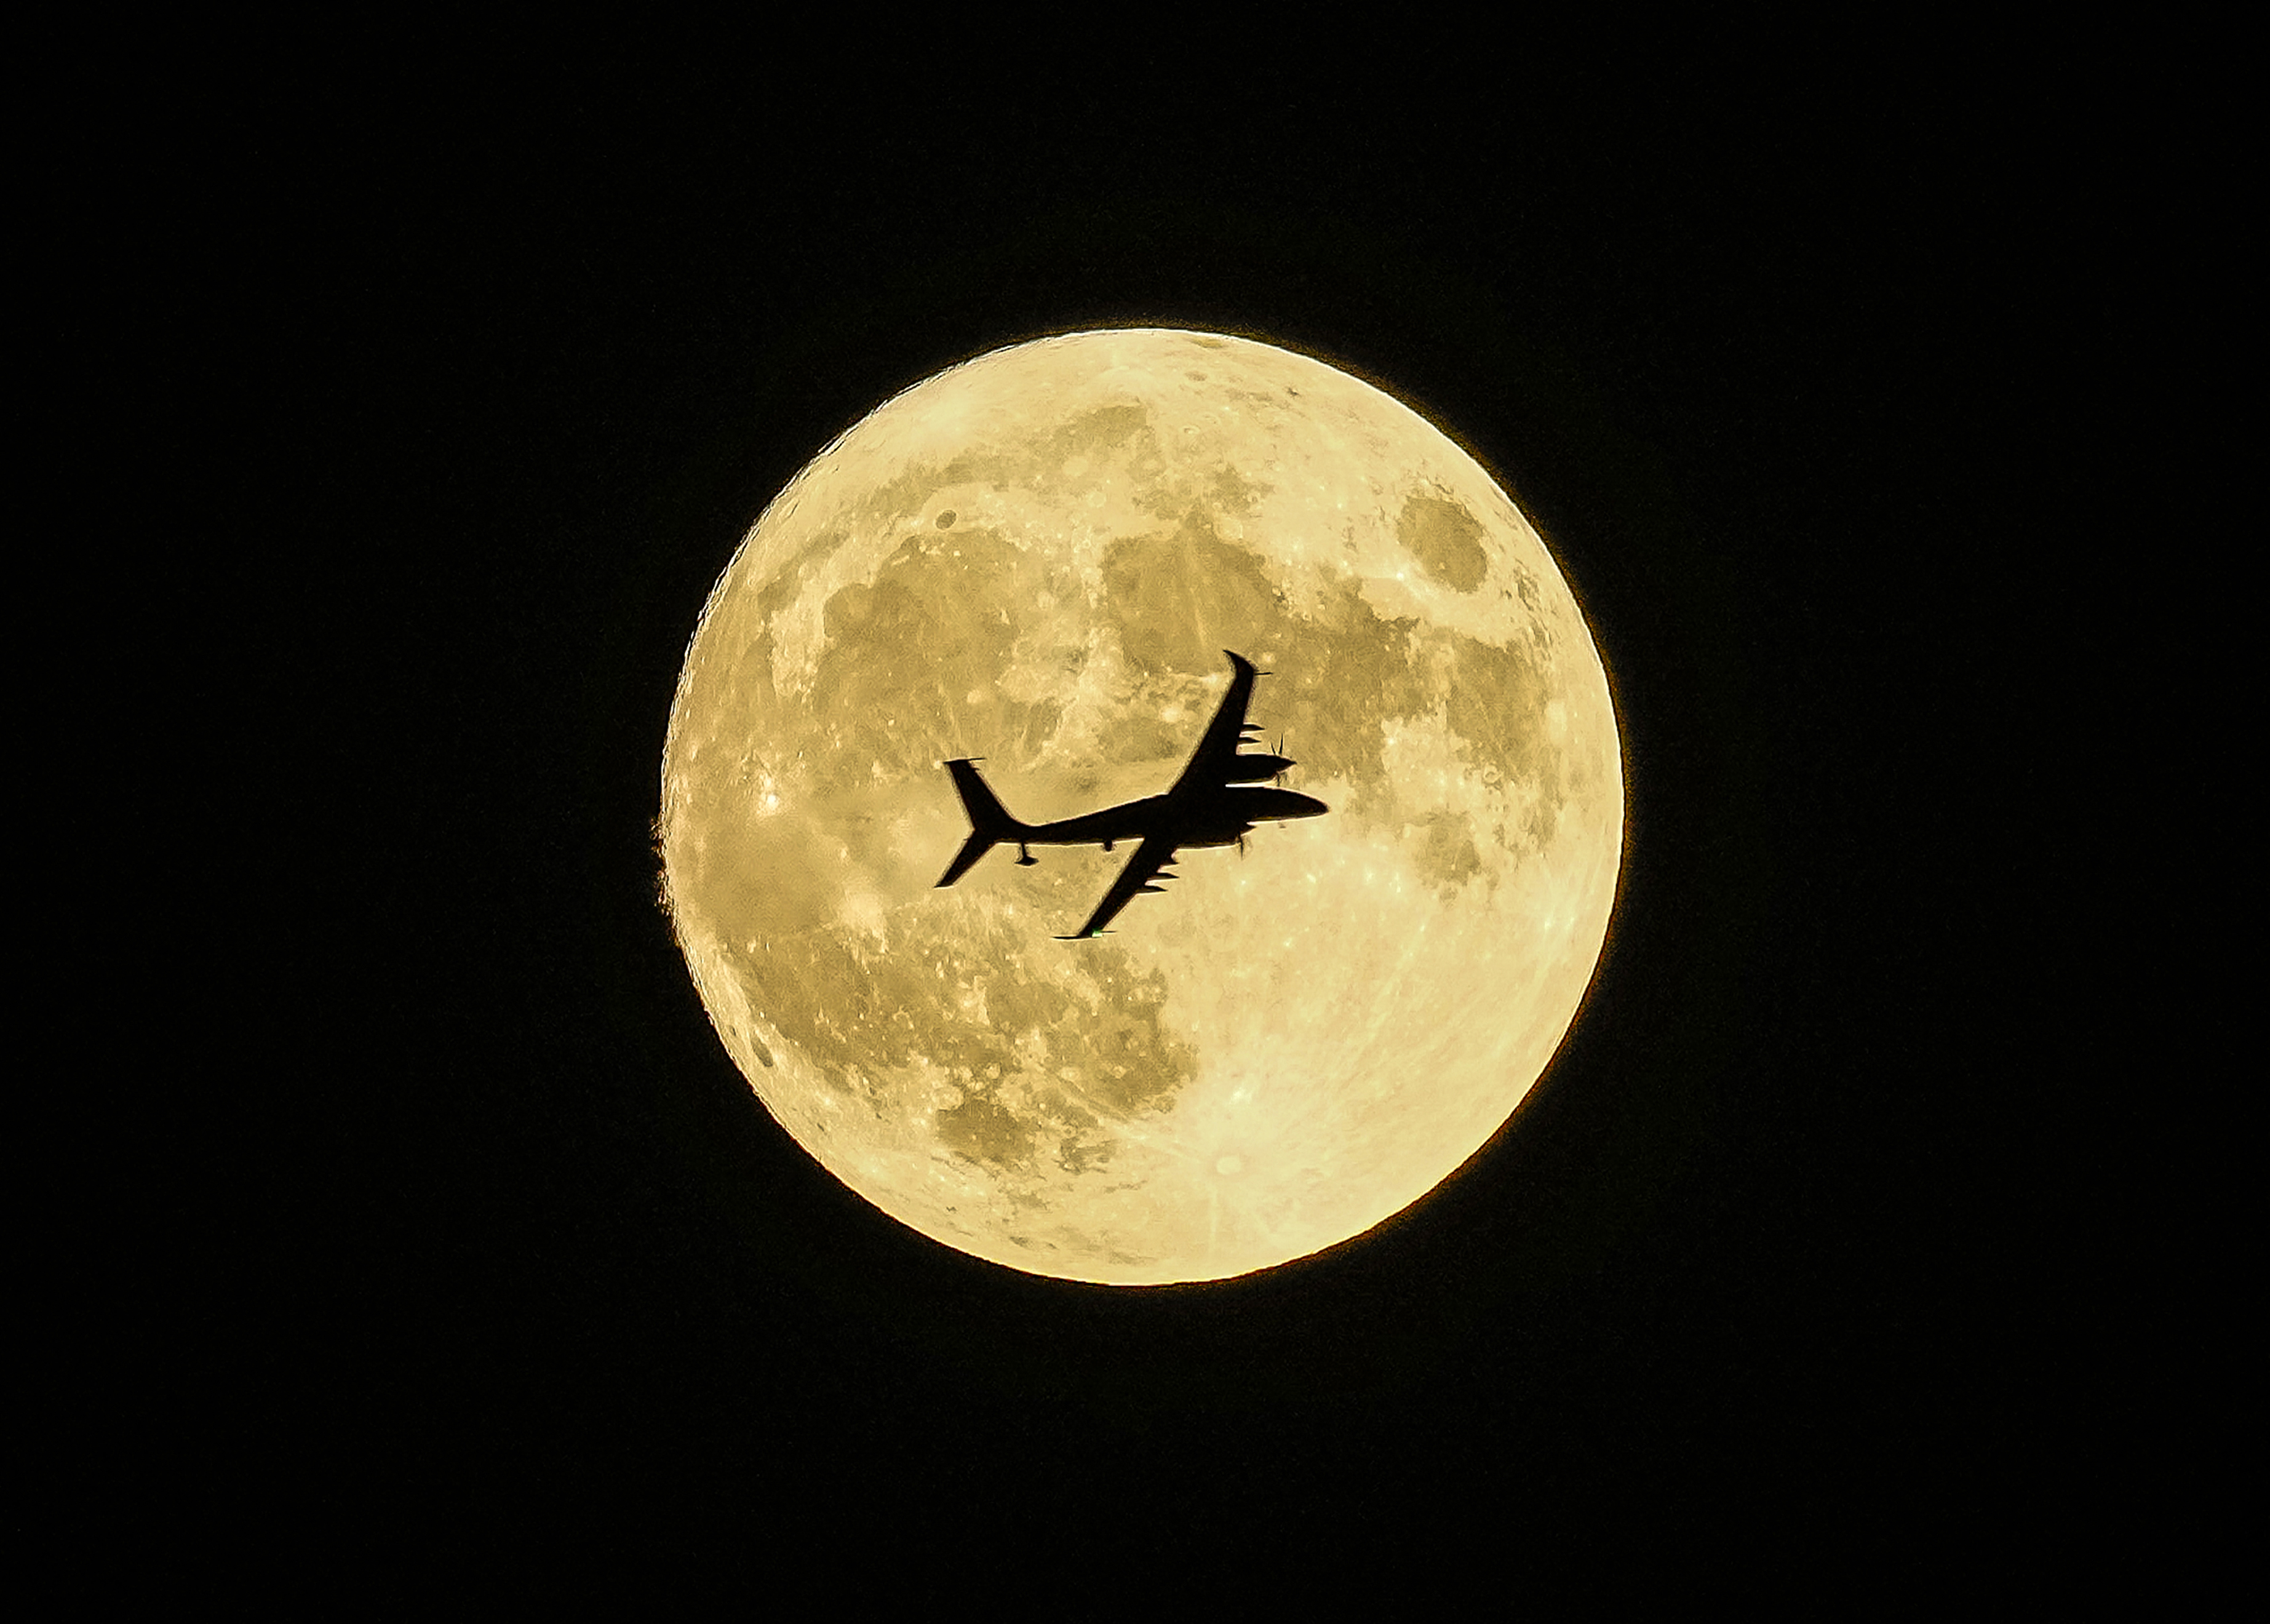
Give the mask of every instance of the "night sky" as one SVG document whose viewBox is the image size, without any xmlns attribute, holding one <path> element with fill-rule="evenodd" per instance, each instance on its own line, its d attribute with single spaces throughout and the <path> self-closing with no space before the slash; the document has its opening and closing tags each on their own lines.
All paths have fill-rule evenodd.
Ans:
<svg viewBox="0 0 2270 1624">
<path fill-rule="evenodd" d="M 1997 944 L 2013 775 L 1992 745 L 2036 680 L 2005 635 L 2045 389 L 2037 289 L 2061 219 L 2042 176 L 2059 115 L 2016 120 L 1990 86 L 1913 63 L 1741 74 L 1738 46 L 1572 69 L 1361 59 L 1320 78 L 1142 51 L 1091 86 L 1054 60 L 816 82 L 695 51 L 566 63 L 481 41 L 391 73 L 314 74 L 204 108 L 212 139 L 167 182 L 200 288 L 167 363 L 248 407 L 195 497 L 227 521 L 206 600 L 234 612 L 216 708 L 267 809 L 234 959 L 241 1086 L 197 1116 L 212 1140 L 198 1376 L 180 1455 L 329 1504 L 533 1503 L 554 1496 L 740 1510 L 785 1499 L 821 1530 L 1071 1529 L 1099 1543 L 1505 1538 L 1520 1527 L 1746 1522 L 1890 1545 L 1963 1535 L 2057 1457 L 2039 1355 L 2068 1265 L 2021 1186 L 2048 1085 L 2011 1062 L 2026 970 Z M 812 455 L 882 400 L 954 361 L 1043 332 L 1106 323 L 1186 324 L 1280 341 L 1380 382 L 1460 439 L 1537 520 L 1594 625 L 1626 727 L 1631 842 L 1607 955 L 1572 1036 L 1522 1116 L 1434 1197 L 1365 1239 L 1257 1279 L 1120 1292 L 1013 1274 L 934 1246 L 838 1187 L 763 1115 L 713 1034 L 654 902 L 658 762 L 677 666 L 708 590 L 761 506 Z"/>
</svg>

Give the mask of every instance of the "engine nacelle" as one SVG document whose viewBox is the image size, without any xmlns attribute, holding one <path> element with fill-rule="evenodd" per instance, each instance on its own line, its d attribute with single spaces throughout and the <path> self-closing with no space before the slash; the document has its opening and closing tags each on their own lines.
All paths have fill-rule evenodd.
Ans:
<svg viewBox="0 0 2270 1624">
<path fill-rule="evenodd" d="M 1255 753 L 1233 755 L 1224 775 L 1225 782 L 1232 783 L 1253 783 L 1272 779 L 1294 767 L 1296 762 L 1281 755 Z"/>
</svg>

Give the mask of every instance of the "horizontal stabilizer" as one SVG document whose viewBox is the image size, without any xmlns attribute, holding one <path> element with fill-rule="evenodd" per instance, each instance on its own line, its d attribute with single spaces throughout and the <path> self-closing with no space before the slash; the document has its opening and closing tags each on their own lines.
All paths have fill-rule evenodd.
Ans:
<svg viewBox="0 0 2270 1624">
<path fill-rule="evenodd" d="M 978 774 L 974 759 L 961 759 L 945 762 L 971 823 L 973 830 L 936 886 L 940 888 L 952 886 L 996 843 L 1018 838 L 1026 833 L 1026 827 L 1010 814 Z"/>
<path fill-rule="evenodd" d="M 938 883 L 937 889 L 952 886 L 974 865 L 997 842 L 990 836 L 981 833 L 973 833 L 967 839 Z"/>
</svg>

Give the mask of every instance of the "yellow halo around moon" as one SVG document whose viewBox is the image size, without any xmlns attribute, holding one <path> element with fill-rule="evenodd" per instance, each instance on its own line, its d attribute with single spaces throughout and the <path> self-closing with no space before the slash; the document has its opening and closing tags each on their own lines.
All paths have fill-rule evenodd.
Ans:
<svg viewBox="0 0 2270 1624">
<path fill-rule="evenodd" d="M 934 1241 L 1025 1272 L 1121 1285 L 1227 1278 L 1317 1252 L 1372 1227 L 1436 1186 L 1498 1130 L 1542 1072 L 1575 1015 L 1603 945 L 1621 861 L 1624 796 L 1617 725 L 1602 664 L 1571 592 L 1533 528 L 1473 459 L 1408 407 L 1318 360 L 1235 337 L 1153 329 L 1070 333 L 983 355 L 894 397 L 827 448 L 767 508 L 716 585 L 689 647 L 670 723 L 660 821 L 665 896 L 689 968 L 722 1040 L 773 1116 L 835 1176 Z M 1028 869 L 999 847 L 951 890 L 933 887 L 968 828 L 942 760 L 975 755 L 1013 814 L 1037 823 L 1161 791 L 1178 774 L 1226 687 L 1228 648 L 1262 667 L 1249 716 L 1301 764 L 1285 782 L 1330 805 L 1330 815 L 1257 830 L 1247 849 L 1186 852 L 1172 891 L 1135 900 L 1103 939 L 1066 943 L 1131 852 L 1044 847 Z"/>
</svg>

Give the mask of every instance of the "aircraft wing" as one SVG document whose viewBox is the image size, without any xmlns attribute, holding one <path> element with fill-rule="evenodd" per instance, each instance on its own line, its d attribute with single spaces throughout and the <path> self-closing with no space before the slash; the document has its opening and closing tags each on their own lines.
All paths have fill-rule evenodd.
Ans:
<svg viewBox="0 0 2270 1624">
<path fill-rule="evenodd" d="M 1156 834 L 1146 837 L 1087 922 L 1075 935 L 1057 937 L 1058 940 L 1077 940 L 1097 936 L 1117 913 L 1139 894 L 1161 889 L 1163 882 L 1175 877 L 1162 874 L 1161 871 L 1174 861 L 1175 845 L 1169 837 Z"/>
<path fill-rule="evenodd" d="M 1251 663 L 1235 652 L 1224 649 L 1235 672 L 1220 704 L 1184 770 L 1169 794 L 1178 795 L 1193 787 L 1220 788 L 1226 783 L 1230 759 L 1237 753 L 1246 729 L 1245 717 L 1257 670 Z"/>
</svg>

